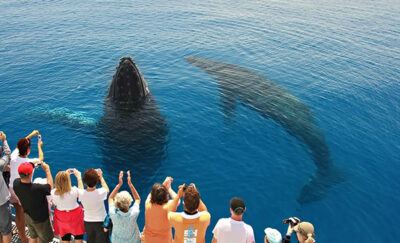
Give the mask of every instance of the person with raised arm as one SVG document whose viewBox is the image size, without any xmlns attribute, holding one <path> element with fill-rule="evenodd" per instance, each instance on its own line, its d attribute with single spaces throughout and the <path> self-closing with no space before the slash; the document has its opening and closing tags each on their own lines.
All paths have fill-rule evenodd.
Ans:
<svg viewBox="0 0 400 243">
<path fill-rule="evenodd" d="M 29 135 L 25 137 L 20 139 L 17 144 L 17 148 L 13 151 L 11 155 L 10 168 L 10 177 L 9 188 L 11 195 L 10 201 L 13 205 L 16 213 L 15 221 L 21 241 L 24 243 L 29 241 L 25 233 L 25 226 L 24 213 L 19 199 L 15 193 L 13 189 L 13 184 L 15 179 L 19 178 L 18 169 L 21 164 L 25 162 L 31 162 L 39 164 L 44 159 L 44 155 L 42 149 L 43 143 L 40 138 L 39 130 L 33 130 Z M 38 158 L 30 159 L 28 157 L 31 151 L 31 138 L 34 136 L 38 136 Z"/>
<path fill-rule="evenodd" d="M 108 243 L 109 241 L 108 233 L 103 231 L 103 223 L 106 216 L 107 215 L 105 207 L 104 202 L 107 198 L 108 192 L 109 194 L 109 189 L 103 177 L 102 169 L 96 169 L 91 168 L 86 170 L 83 176 L 83 183 L 87 186 L 86 190 L 82 189 L 79 189 L 79 200 L 82 204 L 84 209 L 84 224 L 87 236 L 87 243 Z M 101 181 L 101 188 L 95 188 Z"/>
<path fill-rule="evenodd" d="M 70 169 L 58 172 L 55 178 L 55 188 L 51 192 L 51 201 L 55 207 L 53 221 L 55 234 L 60 236 L 63 243 L 70 242 L 73 234 L 75 242 L 79 243 L 83 243 L 83 235 L 85 234 L 84 221 L 84 213 L 82 207 L 77 202 L 79 194 L 78 192 L 78 188 L 83 189 L 83 185 L 81 177 L 81 172 L 76 169 Z M 78 187 L 72 187 L 71 182 L 70 175 L 74 175 L 77 179 Z"/>
<path fill-rule="evenodd" d="M 175 212 L 180 202 L 180 198 L 171 187 L 173 181 L 173 177 L 166 177 L 165 181 L 161 184 L 162 183 L 157 183 L 153 185 L 152 189 L 147 198 L 145 204 L 145 225 L 142 236 L 142 240 L 146 243 L 169 243 L 173 242 L 172 234 L 172 230 L 170 225 L 168 221 L 168 212 Z M 169 199 L 169 195 L 173 199 L 171 200 Z"/>
<path fill-rule="evenodd" d="M 9 199 L 10 199 L 11 195 L 7 185 L 2 175 L 0 175 L 0 228 L 0 232 L 2 236 L 2 243 L 11 243 L 12 235 L 12 217 Z M 0 158 L 0 173 L 6 170 L 9 164 L 11 151 L 8 145 L 6 138 L 6 134 L 0 131 L 0 141 L 3 141 L 4 156 Z M 0 156 L 2 155 L 0 146 Z"/>
<path fill-rule="evenodd" d="M 140 212 L 140 197 L 136 190 L 131 181 L 130 171 L 127 171 L 127 182 L 131 191 L 135 201 L 132 207 L 130 207 L 133 200 L 129 192 L 125 191 L 118 192 L 121 187 L 123 183 L 123 170 L 119 174 L 119 182 L 115 188 L 112 192 L 109 197 L 109 214 L 111 219 L 113 223 L 113 230 L 111 240 L 114 243 L 123 243 L 127 242 L 136 243 L 140 243 L 140 232 L 137 223 L 137 219 Z"/>
<path fill-rule="evenodd" d="M 185 183 L 184 185 L 179 186 L 179 189 L 177 197 L 183 197 L 183 201 L 184 211 L 180 213 L 176 212 L 168 212 L 168 219 L 170 224 L 175 230 L 175 234 L 174 243 L 183 243 L 190 242 L 205 243 L 205 237 L 207 228 L 210 223 L 211 214 L 207 210 L 207 208 L 200 198 L 200 194 L 195 185 L 191 184 L 187 187 Z"/>
<path fill-rule="evenodd" d="M 311 223 L 307 222 L 301 222 L 298 218 L 292 217 L 296 219 L 295 223 L 289 219 L 284 221 L 289 221 L 289 224 L 286 235 L 282 242 L 283 243 L 290 243 L 291 234 L 296 231 L 296 237 L 298 242 L 301 243 L 314 243 L 315 241 L 314 237 L 315 237 L 314 231 L 314 227 Z"/>
<path fill-rule="evenodd" d="M 25 223 L 29 231 L 30 236 L 29 243 L 43 243 L 52 241 L 54 236 L 53 230 L 51 225 L 47 198 L 50 194 L 53 187 L 53 177 L 52 177 L 49 165 L 44 162 L 41 163 L 41 166 L 45 172 L 47 184 L 40 184 L 32 183 L 33 172 L 35 165 L 30 162 L 24 162 L 18 167 L 18 171 L 20 178 L 15 179 L 13 185 L 14 190 L 20 201 L 24 212 Z"/>
</svg>

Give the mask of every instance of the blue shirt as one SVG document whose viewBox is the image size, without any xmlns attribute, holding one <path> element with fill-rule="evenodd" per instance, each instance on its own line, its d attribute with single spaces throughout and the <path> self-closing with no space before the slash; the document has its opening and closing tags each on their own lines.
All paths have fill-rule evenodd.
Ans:
<svg viewBox="0 0 400 243">
<path fill-rule="evenodd" d="M 127 242 L 140 243 L 140 232 L 136 221 L 140 212 L 139 204 L 135 203 L 129 210 L 126 214 L 120 210 L 115 208 L 113 204 L 109 206 L 109 214 L 111 219 L 113 223 L 112 242 L 115 243 L 125 243 Z"/>
</svg>

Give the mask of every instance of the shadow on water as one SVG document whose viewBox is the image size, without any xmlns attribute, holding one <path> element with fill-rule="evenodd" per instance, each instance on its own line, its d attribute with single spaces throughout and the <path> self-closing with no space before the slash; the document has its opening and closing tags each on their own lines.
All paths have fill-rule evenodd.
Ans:
<svg viewBox="0 0 400 243">
<path fill-rule="evenodd" d="M 168 141 L 168 127 L 165 118 L 161 115 L 155 102 L 151 94 L 148 94 L 142 107 L 135 109 L 122 109 L 106 102 L 104 110 L 104 115 L 98 122 L 96 133 L 97 137 L 96 143 L 99 145 L 103 154 L 103 168 L 110 173 L 115 174 L 121 170 L 125 171 L 130 170 L 132 177 L 143 182 L 149 181 L 151 183 L 151 179 L 157 169 L 160 168 L 161 162 L 166 158 Z"/>
</svg>

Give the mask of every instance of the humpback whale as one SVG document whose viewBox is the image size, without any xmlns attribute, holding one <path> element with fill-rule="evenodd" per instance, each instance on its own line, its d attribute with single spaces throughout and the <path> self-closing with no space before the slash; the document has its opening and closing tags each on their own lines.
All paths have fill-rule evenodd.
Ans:
<svg viewBox="0 0 400 243">
<path fill-rule="evenodd" d="M 97 143 L 102 151 L 104 166 L 107 171 L 131 170 L 132 175 L 137 180 L 147 180 L 151 181 L 151 177 L 158 168 L 161 162 L 166 157 L 166 152 L 168 128 L 165 118 L 161 115 L 157 105 L 139 68 L 131 57 L 122 57 L 113 77 L 104 101 L 104 115 L 98 120 L 87 118 L 84 114 L 76 113 L 63 109 L 45 110 L 39 114 L 42 119 L 44 116 L 52 120 L 56 120 L 70 127 L 77 128 L 81 131 L 90 133 L 95 135 Z"/>
<path fill-rule="evenodd" d="M 216 79 L 221 97 L 221 104 L 224 112 L 228 117 L 232 116 L 236 105 L 236 101 L 257 112 L 266 118 L 270 118 L 283 127 L 289 134 L 293 136 L 310 150 L 312 157 L 317 169 L 315 173 L 307 184 L 303 186 L 297 200 L 301 204 L 319 200 L 326 196 L 326 192 L 332 185 L 340 180 L 339 172 L 334 165 L 330 157 L 330 153 L 327 145 L 325 141 L 324 133 L 314 124 L 311 110 L 297 98 L 289 93 L 285 88 L 267 79 L 262 75 L 254 71 L 247 68 L 206 58 L 193 56 L 186 56 L 186 61 L 202 70 Z"/>
</svg>

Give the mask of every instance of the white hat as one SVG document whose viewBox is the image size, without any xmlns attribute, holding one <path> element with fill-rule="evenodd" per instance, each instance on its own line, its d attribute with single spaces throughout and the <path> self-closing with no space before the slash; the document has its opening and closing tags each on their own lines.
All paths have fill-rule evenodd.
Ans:
<svg viewBox="0 0 400 243">
<path fill-rule="evenodd" d="M 278 230 L 270 228 L 266 228 L 264 231 L 267 237 L 268 242 L 271 243 L 280 243 L 282 242 L 282 238 L 281 234 Z"/>
</svg>

